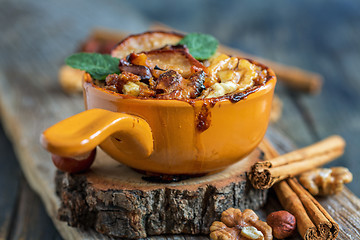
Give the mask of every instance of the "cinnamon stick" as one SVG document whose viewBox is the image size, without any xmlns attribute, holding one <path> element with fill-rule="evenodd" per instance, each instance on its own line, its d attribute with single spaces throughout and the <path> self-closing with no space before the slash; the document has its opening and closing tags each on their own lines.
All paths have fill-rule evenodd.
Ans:
<svg viewBox="0 0 360 240">
<path fill-rule="evenodd" d="M 307 240 L 318 239 L 335 239 L 339 232 L 339 226 L 314 197 L 298 183 L 296 179 L 292 178 L 292 179 L 283 180 L 274 185 L 274 189 L 279 200 L 282 206 L 296 217 L 298 231 L 302 238 Z M 268 141 L 265 141 L 262 148 L 266 155 L 271 158 L 275 158 L 279 156 L 278 152 L 274 148 Z M 317 144 L 315 148 L 323 149 L 325 144 L 330 142 L 331 148 L 338 145 L 332 139 L 339 142 L 344 141 L 336 135 L 330 138 L 331 142 L 327 139 Z M 312 153 L 316 152 L 316 149 L 312 148 L 308 151 Z M 301 154 L 301 152 L 297 152 L 297 154 Z"/>
<path fill-rule="evenodd" d="M 333 219 L 326 211 L 309 192 L 302 187 L 295 177 L 287 180 L 287 182 L 289 185 L 299 198 L 303 205 L 306 211 L 310 218 L 317 228 L 319 235 L 324 239 L 333 239 L 337 236 L 339 231 L 339 227 L 337 223 Z"/>
<path fill-rule="evenodd" d="M 300 235 L 305 239 L 318 239 L 316 238 L 319 234 L 317 232 L 317 228 L 308 215 L 301 201 L 297 195 L 290 187 L 285 180 L 278 183 L 273 187 L 279 200 L 281 204 L 284 208 L 295 216 L 297 223 L 297 228 Z"/>
<path fill-rule="evenodd" d="M 286 210 L 290 212 L 295 216 L 297 223 L 297 228 L 300 235 L 305 239 L 316 239 L 319 235 L 316 227 L 308 215 L 301 201 L 297 195 L 290 187 L 285 180 L 278 182 L 274 187 L 274 189 L 279 200 L 281 204 Z M 262 149 L 269 158 L 274 158 L 280 155 L 278 153 L 275 149 L 265 138 L 265 142 Z"/>
<path fill-rule="evenodd" d="M 306 240 L 319 239 L 335 239 L 339 232 L 339 226 L 320 204 L 316 200 L 311 194 L 300 185 L 295 178 L 284 180 L 274 185 L 275 192 L 282 206 L 296 217 L 297 223 L 297 228 L 300 235 Z"/>
<path fill-rule="evenodd" d="M 250 181 L 255 188 L 260 189 L 268 189 L 276 183 L 284 179 L 292 177 L 304 172 L 305 172 L 329 162 L 342 155 L 344 151 L 345 143 L 344 139 L 339 136 L 332 136 L 319 142 L 304 148 L 279 156 L 269 142 L 265 139 L 259 146 L 265 153 L 269 160 L 263 162 L 259 162 L 253 165 L 249 174 Z"/>
<path fill-rule="evenodd" d="M 284 180 L 274 185 L 275 191 L 282 206 L 296 217 L 297 221 L 297 227 L 300 234 L 303 238 L 308 240 L 315 239 L 334 239 L 337 237 L 339 230 L 338 224 L 333 219 L 319 203 L 312 197 L 310 193 L 306 190 L 294 179 L 287 179 L 289 180 Z M 263 150 L 269 158 L 275 158 L 279 156 L 278 152 L 274 148 L 267 140 L 263 144 Z M 334 136 L 314 145 L 317 148 L 323 149 L 325 144 L 330 143 L 330 147 L 338 146 L 332 139 L 336 139 L 336 141 L 344 143 L 342 139 L 337 136 Z M 316 153 L 317 149 L 311 148 L 307 153 Z M 299 151 L 295 154 L 302 155 Z M 278 163 L 281 163 L 280 159 Z"/>
<path fill-rule="evenodd" d="M 316 94 L 320 92 L 322 87 L 323 78 L 320 74 L 308 71 L 295 67 L 282 64 L 269 60 L 252 55 L 243 52 L 236 49 L 231 48 L 220 45 L 218 50 L 226 54 L 235 55 L 241 57 L 252 59 L 264 64 L 273 69 L 280 81 L 281 81 L 291 88 L 308 93 L 312 94 Z M 154 30 L 175 30 L 170 27 L 160 23 L 156 23 L 149 27 Z"/>
</svg>

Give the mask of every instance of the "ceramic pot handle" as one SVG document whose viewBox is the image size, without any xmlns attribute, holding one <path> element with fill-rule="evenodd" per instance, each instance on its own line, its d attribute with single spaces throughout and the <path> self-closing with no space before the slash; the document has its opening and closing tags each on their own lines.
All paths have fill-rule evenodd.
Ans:
<svg viewBox="0 0 360 240">
<path fill-rule="evenodd" d="M 44 131 L 41 137 L 41 142 L 44 148 L 46 148 L 51 153 L 62 156 L 77 156 L 93 150 L 98 145 L 111 135 L 116 135 L 116 138 L 122 141 L 127 142 L 126 146 L 131 146 L 132 150 L 142 157 L 147 157 L 153 152 L 153 141 L 151 129 L 147 122 L 142 118 L 127 114 L 100 109 L 91 109 L 80 113 L 64 120 L 56 124 Z"/>
</svg>

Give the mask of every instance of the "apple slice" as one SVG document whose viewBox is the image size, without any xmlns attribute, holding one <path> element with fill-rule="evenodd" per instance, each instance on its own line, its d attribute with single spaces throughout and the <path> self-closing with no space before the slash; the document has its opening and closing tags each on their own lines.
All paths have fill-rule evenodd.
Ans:
<svg viewBox="0 0 360 240">
<path fill-rule="evenodd" d="M 90 168 L 95 159 L 96 153 L 96 147 L 94 150 L 81 156 L 73 157 L 65 157 L 54 154 L 51 155 L 52 160 L 55 166 L 60 170 L 65 172 L 74 173 L 84 172 Z"/>
<path fill-rule="evenodd" d="M 138 63 L 137 58 L 142 58 L 145 53 L 146 59 L 144 62 L 148 68 L 152 71 L 153 76 L 157 77 L 164 72 L 169 70 L 173 70 L 179 73 L 185 78 L 189 78 L 193 73 L 201 70 L 207 72 L 206 67 L 202 63 L 197 60 L 188 52 L 187 48 L 180 46 L 173 47 L 167 47 L 143 53 L 144 54 L 131 54 L 128 59 L 129 59 L 130 63 Z"/>
<path fill-rule="evenodd" d="M 117 44 L 111 52 L 111 55 L 120 59 L 124 58 L 131 53 L 137 53 L 149 51 L 160 48 L 164 47 L 166 45 L 174 45 L 178 43 L 184 36 L 180 34 L 172 32 L 154 31 L 142 33 L 141 34 L 131 35 L 123 40 Z"/>
</svg>

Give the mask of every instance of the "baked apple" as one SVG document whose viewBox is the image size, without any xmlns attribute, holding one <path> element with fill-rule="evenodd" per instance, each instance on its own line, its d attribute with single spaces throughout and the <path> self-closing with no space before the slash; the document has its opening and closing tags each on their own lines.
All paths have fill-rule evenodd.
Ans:
<svg viewBox="0 0 360 240">
<path fill-rule="evenodd" d="M 166 45 L 176 45 L 184 36 L 181 34 L 171 32 L 153 31 L 151 32 L 147 32 L 140 34 L 131 35 L 120 42 L 114 48 L 111 52 L 111 56 L 122 59 L 131 53 L 135 53 L 153 50 L 156 49 L 161 48 Z"/>
</svg>

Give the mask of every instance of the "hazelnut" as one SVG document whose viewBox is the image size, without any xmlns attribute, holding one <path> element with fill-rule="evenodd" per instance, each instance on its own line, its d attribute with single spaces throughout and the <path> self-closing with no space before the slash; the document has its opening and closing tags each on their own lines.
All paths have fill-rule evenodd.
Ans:
<svg viewBox="0 0 360 240">
<path fill-rule="evenodd" d="M 273 231 L 272 232 L 274 237 L 278 239 L 282 239 L 286 238 L 290 236 L 295 233 L 296 227 L 296 219 L 293 215 L 286 211 L 279 211 L 271 213 L 267 217 L 267 224 L 271 226 Z"/>
<path fill-rule="evenodd" d="M 96 153 L 96 148 L 90 152 L 84 154 L 80 156 L 69 157 L 65 157 L 54 154 L 51 155 L 52 160 L 55 166 L 60 170 L 66 172 L 73 173 L 77 173 L 87 171 L 91 166 L 95 159 Z"/>
</svg>

